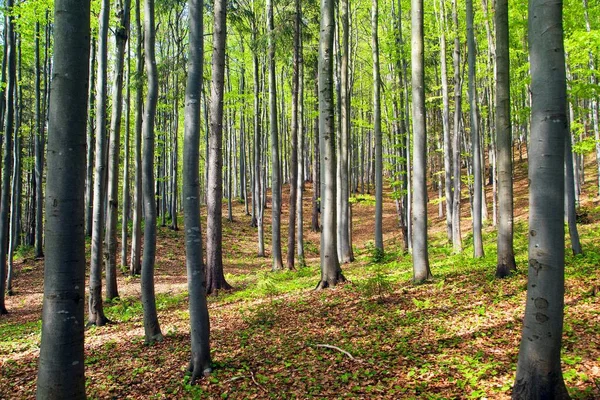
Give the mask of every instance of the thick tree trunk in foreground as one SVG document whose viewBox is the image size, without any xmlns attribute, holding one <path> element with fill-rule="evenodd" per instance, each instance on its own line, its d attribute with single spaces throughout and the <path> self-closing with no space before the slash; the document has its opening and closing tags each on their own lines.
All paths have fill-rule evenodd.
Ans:
<svg viewBox="0 0 600 400">
<path fill-rule="evenodd" d="M 321 171 L 321 203 L 322 221 L 320 258 L 321 268 L 321 279 L 316 289 L 324 289 L 345 281 L 337 256 L 336 229 L 336 172 L 335 137 L 334 105 L 333 88 L 333 70 L 334 8 L 334 0 L 321 0 L 321 15 L 318 66 L 319 73 L 318 78 L 319 124 Z"/>
<path fill-rule="evenodd" d="M 564 163 L 565 139 L 568 133 L 566 81 L 562 18 L 562 1 L 548 2 L 544 0 L 529 0 L 529 42 L 531 69 L 532 112 L 531 117 L 531 145 L 529 149 L 529 253 L 528 286 L 524 321 L 515 383 L 512 395 L 512 399 L 569 399 L 563 379 L 560 360 L 564 305 L 564 213 L 556 211 L 564 209 Z"/>
<path fill-rule="evenodd" d="M 222 207 L 223 189 L 222 166 L 223 104 L 226 40 L 226 0 L 216 0 L 214 11 L 212 72 L 210 111 L 209 157 L 209 166 L 207 188 L 208 193 L 207 200 L 207 277 L 206 289 L 208 294 L 216 293 L 219 289 L 231 289 L 230 285 L 226 282 L 223 271 L 222 246 Z"/>
<path fill-rule="evenodd" d="M 424 42 L 423 19 L 423 0 L 411 0 L 411 35 L 412 43 L 411 52 L 412 74 L 413 122 L 413 130 L 414 134 L 413 141 L 413 212 L 412 216 L 413 234 L 412 238 L 413 258 L 413 281 L 418 284 L 432 278 L 429 266 L 428 252 L 427 223 L 426 152 L 427 139 L 426 134 L 424 72 Z"/>
<path fill-rule="evenodd" d="M 496 277 L 504 277 L 516 270 L 516 265 L 513 244 L 513 191 L 512 140 L 510 106 L 510 77 L 508 0 L 496 0 L 496 117 L 497 153 L 498 199 L 498 224 Z"/>
<path fill-rule="evenodd" d="M 84 217 L 84 198 L 86 166 L 86 106 L 90 36 L 90 0 L 55 0 L 54 35 L 55 41 L 53 74 L 49 118 L 46 230 L 44 281 L 44 297 L 42 317 L 42 332 L 37 381 L 37 398 L 41 400 L 85 399 L 84 344 L 85 271 L 86 267 Z"/>
<path fill-rule="evenodd" d="M 202 0 L 189 0 L 189 32 L 190 37 L 189 54 L 189 66 L 186 89 L 185 108 L 183 183 L 184 215 L 187 273 L 189 297 L 191 352 L 191 357 L 188 369 L 191 374 L 190 383 L 193 384 L 196 379 L 209 374 L 211 370 L 209 317 L 206 299 L 206 290 L 205 271 L 202 252 L 202 234 L 200 212 L 199 149 L 201 120 L 200 99 L 202 93 L 204 48 L 203 41 L 203 5 Z"/>
<path fill-rule="evenodd" d="M 144 144 L 142 167 L 142 179 L 145 219 L 143 259 L 141 269 L 141 295 L 144 314 L 145 343 L 152 343 L 163 339 L 158 320 L 156 307 L 154 281 L 154 271 L 156 252 L 156 237 L 157 229 L 156 200 L 154 194 L 154 158 L 155 136 L 154 129 L 158 95 L 158 80 L 155 53 L 155 35 L 154 0 L 144 0 L 144 30 L 145 64 L 148 82 L 148 88 L 142 128 Z"/>
</svg>

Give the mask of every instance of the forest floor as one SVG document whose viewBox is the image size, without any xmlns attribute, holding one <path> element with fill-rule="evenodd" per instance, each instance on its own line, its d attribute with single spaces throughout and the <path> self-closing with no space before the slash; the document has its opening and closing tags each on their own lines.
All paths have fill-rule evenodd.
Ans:
<svg viewBox="0 0 600 400">
<path fill-rule="evenodd" d="M 120 299 L 104 306 L 112 324 L 86 331 L 86 374 L 88 399 L 282 398 L 425 398 L 432 399 L 469 398 L 508 399 L 515 374 L 526 290 L 527 256 L 527 161 L 516 164 L 515 201 L 515 247 L 518 273 L 504 280 L 495 279 L 495 228 L 491 226 L 491 214 L 484 231 L 485 258 L 474 260 L 467 196 L 463 196 L 463 254 L 453 254 L 445 235 L 445 219 L 438 217 L 437 196 L 432 191 L 429 212 L 430 234 L 429 256 L 434 279 L 431 283 L 416 286 L 411 283 L 412 266 L 410 254 L 404 254 L 394 204 L 388 191 L 384 207 L 384 259 L 374 260 L 373 231 L 374 197 L 359 194 L 353 207 L 353 238 L 355 262 L 341 266 L 349 282 L 331 290 L 313 291 L 319 280 L 319 235 L 310 231 L 311 189 L 309 184 L 304 195 L 304 214 L 306 265 L 293 271 L 270 273 L 270 202 L 265 214 L 266 259 L 256 257 L 257 234 L 239 201 L 234 202 L 234 222 L 226 221 L 227 209 L 224 204 L 224 263 L 227 280 L 235 289 L 209 298 L 212 356 L 215 367 L 212 376 L 191 387 L 184 374 L 190 354 L 189 321 L 183 231 L 159 228 L 156 274 L 157 304 L 164 342 L 149 346 L 144 345 L 139 277 L 119 276 Z M 590 173 L 582 200 L 587 213 L 579 227 L 585 255 L 572 257 L 567 240 L 565 310 L 562 363 L 565 381 L 573 398 L 586 399 L 600 398 L 600 252 L 600 205 Z M 0 399 L 33 399 L 40 339 L 43 261 L 34 259 L 24 250 L 16 262 L 15 295 L 7 298 L 8 316 L 0 317 Z M 282 242 L 287 243 L 287 186 L 284 187 Z"/>
</svg>

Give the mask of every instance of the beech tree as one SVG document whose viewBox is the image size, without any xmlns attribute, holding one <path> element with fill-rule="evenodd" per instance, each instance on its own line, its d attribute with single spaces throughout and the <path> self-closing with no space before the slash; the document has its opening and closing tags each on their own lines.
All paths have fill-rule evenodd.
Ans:
<svg viewBox="0 0 600 400">
<path fill-rule="evenodd" d="M 221 289 L 231 289 L 230 285 L 226 282 L 223 271 L 222 240 L 222 204 L 223 192 L 222 159 L 223 111 L 224 80 L 225 68 L 225 56 L 227 35 L 226 14 L 226 0 L 215 0 L 214 11 L 212 75 L 210 110 L 210 124 L 208 164 L 207 199 L 207 280 L 206 287 L 207 293 L 211 294 Z"/>
<path fill-rule="evenodd" d="M 208 375 L 211 370 L 209 314 L 206 299 L 206 281 L 202 250 L 202 237 L 200 213 L 199 150 L 201 120 L 200 103 L 203 81 L 203 63 L 204 57 L 203 30 L 203 5 L 202 0 L 189 0 L 189 63 L 185 103 L 184 152 L 184 184 L 183 188 L 186 248 L 186 258 L 189 298 L 191 349 L 191 356 L 188 369 L 191 374 L 190 382 L 192 385 L 197 378 Z"/>
<path fill-rule="evenodd" d="M 322 219 L 320 259 L 321 269 L 321 279 L 316 289 L 324 289 L 345 281 L 339 262 L 337 254 L 336 231 L 337 226 L 336 219 L 336 171 L 335 138 L 334 106 L 333 89 L 333 45 L 335 21 L 334 16 L 334 0 L 321 0 L 321 11 L 318 66 L 319 138 L 320 150 L 321 180 L 321 209 Z"/>
<path fill-rule="evenodd" d="M 48 141 L 46 207 L 44 289 L 42 320 L 42 331 L 36 393 L 38 399 L 85 399 L 84 327 L 85 271 L 86 267 L 84 217 L 84 196 L 86 167 L 86 136 L 88 67 L 90 40 L 90 0 L 55 0 L 53 74 L 49 116 Z"/>
<path fill-rule="evenodd" d="M 564 210 L 564 159 L 565 139 L 568 134 L 566 79 L 562 16 L 562 2 L 549 2 L 542 0 L 530 0 L 528 17 L 532 99 L 531 142 L 529 149 L 529 262 L 526 304 L 516 377 L 512 399 L 569 399 L 562 374 L 560 358 L 564 308 L 564 214 L 556 210 Z"/>
<path fill-rule="evenodd" d="M 411 0 L 411 61 L 412 65 L 413 129 L 414 134 L 413 141 L 413 196 L 412 215 L 413 233 L 412 239 L 413 259 L 413 279 L 414 283 L 420 283 L 432 278 L 429 266 L 427 228 L 426 150 L 425 90 L 424 67 L 424 41 L 423 18 L 423 0 Z"/>
</svg>

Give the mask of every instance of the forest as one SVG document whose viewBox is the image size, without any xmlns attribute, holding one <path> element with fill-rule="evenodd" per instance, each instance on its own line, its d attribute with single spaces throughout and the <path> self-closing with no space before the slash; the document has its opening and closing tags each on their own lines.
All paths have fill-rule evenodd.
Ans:
<svg viewBox="0 0 600 400">
<path fill-rule="evenodd" d="M 585 0 L 212 0 L 2 0 L 0 99 L 0 399 L 358 398 L 363 399 L 600 399 L 600 129 L 599 106 L 600 2 Z"/>
</svg>

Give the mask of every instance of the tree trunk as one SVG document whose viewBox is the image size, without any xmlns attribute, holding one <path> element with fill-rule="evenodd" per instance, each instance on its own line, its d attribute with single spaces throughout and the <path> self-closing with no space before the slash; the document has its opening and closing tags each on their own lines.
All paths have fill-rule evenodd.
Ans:
<svg viewBox="0 0 600 400">
<path fill-rule="evenodd" d="M 576 220 L 576 200 L 575 195 L 573 154 L 572 151 L 571 137 L 570 132 L 565 139 L 565 212 L 567 219 L 569 231 L 571 247 L 573 254 L 576 255 L 583 253 L 581 245 Z"/>
<path fill-rule="evenodd" d="M 462 252 L 460 220 L 461 192 L 461 140 L 460 135 L 461 116 L 462 112 L 461 107 L 461 98 L 462 94 L 460 68 L 460 42 L 458 34 L 459 29 L 458 20 L 458 13 L 456 0 L 452 0 L 452 15 L 455 33 L 453 58 L 454 76 L 454 97 L 455 101 L 454 120 L 453 153 L 453 184 L 452 237 L 453 249 L 456 254 Z"/>
<path fill-rule="evenodd" d="M 478 114 L 477 109 L 476 73 L 475 66 L 476 61 L 475 56 L 475 41 L 473 27 L 473 4 L 472 0 L 466 0 L 467 31 L 468 53 L 469 84 L 470 118 L 471 129 L 474 185 L 473 190 L 473 231 L 474 253 L 474 258 L 480 258 L 484 256 L 482 236 L 482 164 Z"/>
<path fill-rule="evenodd" d="M 130 92 L 131 63 L 130 50 L 131 43 L 130 36 L 128 34 L 127 51 L 127 73 L 125 86 L 126 90 L 125 111 L 125 130 L 123 180 L 123 202 L 121 222 L 121 265 L 125 267 L 128 266 L 127 249 L 128 251 L 128 224 L 130 216 L 130 208 L 131 204 L 130 197 L 130 182 L 129 173 L 130 165 L 129 166 L 130 155 Z"/>
<path fill-rule="evenodd" d="M 321 230 L 319 222 L 320 204 L 321 172 L 320 174 L 320 135 L 319 131 L 320 127 L 319 116 L 319 103 L 317 100 L 314 104 L 314 110 L 315 114 L 313 139 L 314 145 L 313 172 L 313 185 L 312 183 L 313 190 L 312 203 L 311 226 L 311 230 L 314 232 L 318 232 Z M 319 99 L 319 91 L 317 69 L 315 69 L 315 98 Z"/>
<path fill-rule="evenodd" d="M 318 67 L 319 133 L 321 167 L 321 202 L 322 220 L 320 261 L 321 265 L 321 279 L 316 289 L 324 289 L 345 281 L 337 256 L 336 229 L 336 165 L 335 142 L 334 102 L 333 91 L 333 45 L 335 21 L 334 16 L 334 0 L 321 0 L 321 14 L 319 46 Z"/>
<path fill-rule="evenodd" d="M 529 49 L 531 68 L 532 111 L 531 144 L 529 151 L 529 259 L 527 300 L 515 383 L 512 395 L 513 399 L 569 399 L 562 375 L 560 357 L 564 307 L 564 230 L 563 213 L 556 210 L 564 210 L 564 165 L 565 139 L 568 133 L 566 81 L 561 2 L 549 2 L 542 0 L 529 0 Z"/>
<path fill-rule="evenodd" d="M 207 210 L 208 214 L 207 225 L 207 277 L 206 289 L 208 294 L 216 293 L 220 289 L 231 289 L 230 285 L 226 282 L 223 271 L 222 250 L 222 205 L 223 191 L 222 166 L 223 104 L 226 40 L 226 0 L 217 0 L 215 4 L 214 13 L 212 73 L 210 112 L 209 159 L 209 167 L 207 187 L 208 194 L 207 199 Z"/>
<path fill-rule="evenodd" d="M 271 185 L 272 195 L 272 270 L 274 271 L 283 269 L 281 246 L 281 236 L 280 232 L 281 228 L 281 180 L 280 161 L 278 137 L 277 112 L 276 78 L 275 63 L 275 43 L 274 32 L 273 9 L 273 0 L 267 0 L 268 52 L 269 84 L 269 106 L 271 147 L 272 183 Z"/>
<path fill-rule="evenodd" d="M 102 0 L 102 5 L 100 16 L 98 42 L 98 67 L 96 94 L 96 109 L 95 118 L 96 130 L 94 188 L 93 205 L 93 218 L 89 290 L 89 302 L 88 325 L 103 326 L 107 321 L 103 310 L 102 293 L 102 276 L 103 236 L 105 228 L 105 209 L 104 200 L 105 196 L 106 140 L 107 64 L 110 0 Z"/>
<path fill-rule="evenodd" d="M 289 185 L 290 189 L 289 206 L 289 211 L 287 261 L 286 265 L 288 270 L 294 269 L 294 264 L 296 237 L 296 216 L 297 198 L 302 196 L 297 184 L 299 172 L 298 159 L 298 153 L 299 149 L 298 145 L 299 127 L 299 97 L 300 63 L 300 33 L 301 15 L 300 0 L 295 0 L 294 38 L 293 61 L 292 91 L 291 142 L 290 173 L 290 180 Z"/>
<path fill-rule="evenodd" d="M 0 315 L 8 313 L 5 306 L 5 298 L 7 266 L 7 258 L 9 227 L 10 193 L 10 182 L 12 166 L 12 135 L 14 126 L 14 88 L 16 84 L 16 72 L 14 26 L 14 21 L 12 16 L 8 16 L 5 35 L 7 51 L 6 55 L 7 59 L 8 73 L 6 79 L 4 130 L 2 170 L 2 181 L 0 199 Z M 13 0 L 7 0 L 6 7 L 9 8 L 13 6 Z"/>
<path fill-rule="evenodd" d="M 85 399 L 84 329 L 85 279 L 86 259 L 85 254 L 84 199 L 86 167 L 86 103 L 88 77 L 90 21 L 90 0 L 56 0 L 53 28 L 55 41 L 54 50 L 54 63 L 49 118 L 46 230 L 46 253 L 44 273 L 44 293 L 41 342 L 37 381 L 37 398 L 45 400 L 62 399 Z"/>
<path fill-rule="evenodd" d="M 444 0 L 440 0 L 440 43 L 440 48 L 442 97 L 443 109 L 442 114 L 443 136 L 444 172 L 444 184 L 446 203 L 446 224 L 448 241 L 452 243 L 452 230 L 453 196 L 452 191 L 453 187 L 452 166 L 452 147 L 449 114 L 450 113 L 446 55 L 446 14 L 444 6 Z"/>
<path fill-rule="evenodd" d="M 498 224 L 496 277 L 505 277 L 516 270 L 516 265 L 513 244 L 513 196 L 512 133 L 510 109 L 510 78 L 509 35 L 508 0 L 496 0 L 496 117 L 497 151 L 498 197 Z"/>
<path fill-rule="evenodd" d="M 128 39 L 129 29 L 129 18 L 130 0 L 118 0 L 116 7 L 116 14 L 120 16 L 120 20 L 115 30 L 115 39 L 116 43 L 115 56 L 114 79 L 112 91 L 112 105 L 111 122 L 108 155 L 108 185 L 107 189 L 108 199 L 108 205 L 106 229 L 106 243 L 107 249 L 105 255 L 106 295 L 107 301 L 118 297 L 117 278 L 117 222 L 119 210 L 118 205 L 118 200 L 120 145 L 122 115 L 123 79 L 125 52 L 125 47 Z"/>
<path fill-rule="evenodd" d="M 297 216 L 297 254 L 300 266 L 300 268 L 305 266 L 303 230 L 303 204 L 304 182 L 305 173 L 304 168 L 304 147 L 305 143 L 304 122 L 304 72 L 303 53 L 302 40 L 300 39 L 299 60 L 299 82 L 298 119 L 299 123 L 298 128 L 298 147 L 299 151 L 298 156 L 297 195 L 297 202 L 296 206 Z M 300 37 L 302 32 L 302 27 L 300 24 Z M 299 14 L 296 18 L 301 18 Z"/>
<path fill-rule="evenodd" d="M 142 165 L 142 178 L 145 218 L 143 259 L 141 269 L 141 294 L 144 313 L 144 321 L 145 343 L 152 343 L 163 339 L 157 315 L 154 284 L 154 271 L 156 251 L 156 233 L 157 229 L 156 200 L 154 193 L 154 159 L 155 135 L 154 131 L 158 94 L 158 80 L 155 53 L 155 33 L 154 0 L 144 0 L 144 35 L 145 63 L 148 85 L 142 128 L 144 147 Z"/>
<path fill-rule="evenodd" d="M 383 246 L 382 220 L 383 210 L 383 168 L 382 145 L 381 118 L 380 81 L 379 52 L 378 33 L 378 0 L 372 0 L 372 13 L 371 17 L 372 35 L 373 78 L 373 110 L 374 128 L 373 132 L 375 145 L 375 166 L 374 170 L 375 178 L 375 198 L 376 202 L 375 213 L 375 249 L 383 254 L 384 249 Z"/>
<path fill-rule="evenodd" d="M 429 266 L 427 228 L 427 197 L 426 174 L 426 148 L 427 144 L 426 129 L 424 73 L 424 41 L 423 18 L 423 0 L 411 0 L 411 38 L 412 88 L 413 110 L 413 198 L 412 216 L 413 230 L 412 242 L 413 254 L 413 281 L 418 284 L 432 278 Z"/>
<path fill-rule="evenodd" d="M 41 109 L 42 100 L 41 81 L 41 70 L 39 48 L 39 34 L 40 36 L 39 22 L 36 25 L 36 50 L 35 54 L 36 70 L 36 117 L 35 152 L 35 185 L 36 189 L 35 193 L 36 197 L 35 202 L 36 206 L 35 215 L 35 257 L 43 257 L 43 204 L 44 206 L 43 185 L 44 151 L 45 129 L 45 110 Z M 92 165 L 93 149 L 88 157 L 87 174 L 89 181 L 89 194 L 91 195 L 91 187 Z M 88 144 L 92 150 L 92 139 L 90 138 Z M 86 210 L 91 211 L 91 196 L 90 197 L 90 207 L 86 207 Z M 94 70 L 92 61 L 90 69 L 90 72 Z M 93 78 L 90 78 L 90 86 L 93 85 Z M 90 228 L 89 232 L 91 235 L 91 214 L 90 217 Z M 92 48 L 95 48 L 95 41 L 92 41 Z M 90 110 L 94 103 L 90 103 Z M 87 220 L 86 223 L 86 232 L 88 232 L 87 227 Z M 92 100 L 94 95 L 89 95 Z M 92 56 L 93 60 L 96 57 Z M 88 193 L 86 187 L 86 194 Z M 88 204 L 86 199 L 86 205 Z"/>
<path fill-rule="evenodd" d="M 131 275 L 137 275 L 141 273 L 141 236 L 142 206 L 143 193 L 142 192 L 142 144 L 143 102 L 143 63 L 142 46 L 143 34 L 141 25 L 140 6 L 141 0 L 136 0 L 135 16 L 136 22 L 136 33 L 137 39 L 136 48 L 135 103 L 135 137 L 134 141 L 135 151 L 135 158 L 134 167 L 135 171 L 134 186 L 133 220 L 132 229 L 132 242 L 130 272 Z"/>
<path fill-rule="evenodd" d="M 191 374 L 190 384 L 194 383 L 196 379 L 209 374 L 211 370 L 210 343 L 210 324 L 206 299 L 205 280 L 205 271 L 202 252 L 202 234 L 200 212 L 199 169 L 199 148 L 201 121 L 200 98 L 202 93 L 204 48 L 203 39 L 203 4 L 201 0 L 189 0 L 189 67 L 187 81 L 185 101 L 185 108 L 183 184 L 187 276 L 188 282 L 190 321 L 191 355 L 188 369 Z"/>
</svg>

